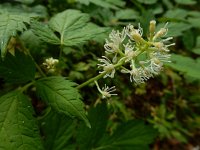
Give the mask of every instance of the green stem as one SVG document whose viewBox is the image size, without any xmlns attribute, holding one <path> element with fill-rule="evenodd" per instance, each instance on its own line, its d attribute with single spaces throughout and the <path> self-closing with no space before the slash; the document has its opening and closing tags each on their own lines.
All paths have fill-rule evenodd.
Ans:
<svg viewBox="0 0 200 150">
<path fill-rule="evenodd" d="M 24 45 L 21 41 L 18 36 L 16 37 L 19 42 L 22 49 L 30 56 L 34 63 L 36 67 L 40 73 L 43 77 L 46 77 L 45 73 L 44 73 L 40 67 L 36 62 L 30 52 Z"/>
<path fill-rule="evenodd" d="M 22 87 L 20 89 L 21 92 L 25 91 L 28 87 L 32 86 L 35 82 L 36 81 L 31 81 L 33 82 L 28 83 Z"/>
<path fill-rule="evenodd" d="M 107 74 L 107 72 L 104 72 L 92 78 L 90 78 L 90 79 L 83 83 L 78 86 L 77 85 L 77 89 L 80 89 L 85 86 L 93 82 L 98 80 L 103 77 L 103 76 Z M 123 65 L 124 61 L 122 61 L 114 65 L 115 70 L 117 68 L 118 68 Z"/>
<path fill-rule="evenodd" d="M 60 45 L 59 60 L 60 62 L 62 55 L 64 46 L 62 45 Z"/>
<path fill-rule="evenodd" d="M 85 86 L 95 81 L 96 81 L 101 78 L 107 73 L 105 72 L 103 73 L 102 73 L 90 79 L 83 83 L 78 86 L 77 85 L 77 89 L 80 89 Z"/>
<path fill-rule="evenodd" d="M 28 49 L 26 49 L 27 54 L 30 56 L 34 63 L 36 67 L 40 74 L 44 77 L 46 77 L 46 75 L 42 70 L 38 64 L 36 62 L 32 56 Z"/>
</svg>

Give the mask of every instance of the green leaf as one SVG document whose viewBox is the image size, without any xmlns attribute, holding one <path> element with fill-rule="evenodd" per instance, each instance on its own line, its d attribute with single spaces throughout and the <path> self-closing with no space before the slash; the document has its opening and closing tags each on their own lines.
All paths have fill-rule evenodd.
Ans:
<svg viewBox="0 0 200 150">
<path fill-rule="evenodd" d="M 97 105 L 97 106 L 90 109 L 88 115 L 89 120 L 91 124 L 91 128 L 87 128 L 84 124 L 81 124 L 78 129 L 77 142 L 79 146 L 79 149 L 84 150 L 92 149 L 92 148 L 96 147 L 98 142 L 101 138 L 105 132 L 106 130 L 107 123 L 108 117 L 108 112 L 107 108 L 106 103 L 104 103 Z"/>
<path fill-rule="evenodd" d="M 27 16 L 4 13 L 5 14 L 0 14 L 0 37 L 1 53 L 1 57 L 5 57 L 6 51 L 7 46 L 9 41 L 12 36 L 16 36 L 17 32 L 19 31 L 21 32 L 26 29 L 26 27 L 25 23 L 29 24 L 30 20 L 31 17 L 27 15 Z"/>
<path fill-rule="evenodd" d="M 43 150 L 43 148 L 39 134 L 39 131 L 36 120 L 33 116 L 34 112 L 29 99 L 24 95 L 19 92 L 15 91 L 13 91 L 1 97 L 0 98 L 0 149 L 7 150 L 28 150 L 26 149 L 33 150 Z"/>
<path fill-rule="evenodd" d="M 188 31 L 184 32 L 183 37 L 182 36 L 183 43 L 186 49 L 190 50 L 190 51 L 193 49 L 190 49 L 194 47 L 195 37 L 193 36 L 193 32 L 190 30 L 186 30 Z"/>
<path fill-rule="evenodd" d="M 37 36 L 30 30 L 26 30 L 25 33 L 24 31 L 20 37 L 20 39 L 23 43 L 28 50 L 29 48 L 29 50 L 33 56 L 34 54 L 37 55 L 41 55 L 41 53 L 42 51 L 40 50 L 45 48 L 45 46 L 38 37 L 39 36 Z"/>
<path fill-rule="evenodd" d="M 139 13 L 138 12 L 133 10 L 134 9 L 126 9 L 124 10 L 120 10 L 116 12 L 116 16 L 114 16 L 118 19 L 128 19 L 126 20 L 133 19 L 138 19 L 139 17 Z"/>
<path fill-rule="evenodd" d="M 90 23 L 85 26 L 76 30 L 77 31 L 72 31 L 74 30 L 65 33 L 64 38 L 64 45 L 67 46 L 74 46 L 81 43 L 86 42 L 86 41 L 91 39 L 100 34 L 101 33 L 105 32 L 106 30 L 106 29 L 98 27 L 97 25 Z"/>
<path fill-rule="evenodd" d="M 196 4 L 196 1 L 194 0 L 175 0 L 176 3 L 186 5 L 192 5 Z"/>
<path fill-rule="evenodd" d="M 54 44 L 58 44 L 56 45 L 60 44 L 60 40 L 59 39 L 54 33 L 48 26 L 49 25 L 46 25 L 42 23 L 36 21 L 32 21 L 31 23 L 31 27 L 34 34 L 36 35 L 42 40 L 48 43 Z"/>
<path fill-rule="evenodd" d="M 190 24 L 181 22 L 175 23 L 177 22 L 169 22 L 168 26 L 166 27 L 168 27 L 168 31 L 167 35 L 168 37 L 173 36 L 171 37 L 181 36 L 185 30 L 186 31 L 189 30 L 192 26 Z M 165 24 L 158 24 L 157 29 L 159 29 L 165 26 L 163 25 Z M 177 30 L 178 29 L 180 30 Z"/>
<path fill-rule="evenodd" d="M 200 56 L 200 37 L 199 35 L 196 39 L 196 43 L 195 48 L 191 51 L 194 52 L 195 54 L 199 54 Z"/>
<path fill-rule="evenodd" d="M 34 0 L 16 0 L 14 1 L 20 2 L 26 4 L 30 4 L 34 2 Z"/>
<path fill-rule="evenodd" d="M 92 3 L 98 6 L 100 6 L 105 8 L 118 9 L 118 7 L 113 4 L 108 2 L 105 0 L 90 0 L 90 3 Z"/>
<path fill-rule="evenodd" d="M 156 0 L 137 0 L 138 2 L 146 4 L 154 4 L 158 1 Z"/>
<path fill-rule="evenodd" d="M 46 26 L 42 24 L 37 22 L 33 22 L 32 27 L 34 33 L 44 41 L 52 44 L 70 46 L 76 46 L 76 45 L 89 40 L 101 33 L 107 31 L 103 28 L 101 28 L 94 24 L 88 23 L 89 19 L 89 15 L 79 12 L 81 11 L 75 10 L 71 10 L 69 9 L 65 11 L 57 14 L 53 17 L 51 19 L 49 22 L 49 26 Z M 59 33 L 59 38 L 57 37 L 55 33 Z"/>
<path fill-rule="evenodd" d="M 24 83 L 28 81 L 33 80 L 35 75 L 35 65 L 31 58 L 23 53 L 21 52 L 16 51 L 16 52 L 15 56 L 9 53 L 8 54 L 5 59 L 0 61 L 0 77 L 2 77 L 6 80 L 5 81 L 12 83 Z"/>
<path fill-rule="evenodd" d="M 73 30 L 75 34 L 76 32 L 76 30 L 81 28 L 85 26 L 89 20 L 89 16 L 86 14 L 79 12 L 81 11 L 75 10 L 69 10 L 69 9 L 65 11 L 57 14 L 50 20 L 49 25 L 53 30 L 58 32 L 59 34 L 60 32 L 60 43 L 61 45 L 64 44 L 65 37 L 69 32 L 73 33 Z"/>
<path fill-rule="evenodd" d="M 82 4 L 89 5 L 90 1 L 88 0 L 76 0 Z"/>
<path fill-rule="evenodd" d="M 167 65 L 174 69 L 184 73 L 187 75 L 197 79 L 200 79 L 200 59 L 195 60 L 189 57 L 173 54 L 172 53 L 171 61 L 172 59 L 172 63 L 168 63 L 165 65 Z"/>
<path fill-rule="evenodd" d="M 196 18 L 190 17 L 189 16 L 188 21 L 193 27 L 199 28 L 200 26 L 200 21 L 199 23 L 200 17 Z"/>
<path fill-rule="evenodd" d="M 40 98 L 41 96 L 41 99 L 47 102 L 51 107 L 57 111 L 69 116 L 74 116 L 84 120 L 87 126 L 90 127 L 90 124 L 87 118 L 83 107 L 85 106 L 81 100 L 81 97 L 77 89 L 73 86 L 77 86 L 76 85 L 75 83 L 58 76 L 59 77 L 49 77 L 43 78 L 37 81 L 36 84 L 37 93 Z"/>
<path fill-rule="evenodd" d="M 164 16 L 170 18 L 181 19 L 185 20 L 183 19 L 188 15 L 188 11 L 184 9 L 177 8 L 177 9 L 168 10 L 165 14 Z"/>
<path fill-rule="evenodd" d="M 148 125 L 145 125 L 144 122 L 136 120 L 134 120 L 121 124 L 111 136 L 107 136 L 102 142 L 100 147 L 98 148 L 101 149 L 118 150 L 122 149 L 125 150 L 133 150 L 131 149 L 138 150 L 147 150 L 149 146 L 148 146 L 153 140 L 157 134 L 156 130 L 152 127 Z"/>
<path fill-rule="evenodd" d="M 75 127 L 74 121 L 70 118 L 62 114 L 57 114 L 56 112 L 52 111 L 51 111 L 49 115 L 42 120 L 41 121 L 41 125 L 44 136 L 44 143 L 45 149 L 50 150 L 62 150 L 66 148 L 66 147 L 69 143 L 69 141 L 72 136 L 76 126 Z"/>
</svg>

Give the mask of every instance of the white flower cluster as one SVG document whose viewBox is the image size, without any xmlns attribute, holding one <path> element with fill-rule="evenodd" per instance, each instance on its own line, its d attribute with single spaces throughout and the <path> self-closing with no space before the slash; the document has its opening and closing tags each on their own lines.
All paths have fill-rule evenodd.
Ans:
<svg viewBox="0 0 200 150">
<path fill-rule="evenodd" d="M 99 61 L 98 67 L 103 69 L 98 73 L 104 74 L 104 78 L 109 77 L 113 78 L 115 74 L 117 68 L 121 68 L 122 73 L 130 74 L 130 81 L 138 84 L 143 83 L 150 78 L 154 76 L 159 74 L 163 67 L 163 62 L 170 62 L 170 56 L 168 47 L 174 45 L 174 43 L 170 44 L 165 44 L 172 40 L 172 37 L 164 38 L 167 33 L 168 29 L 167 28 L 167 24 L 162 28 L 155 33 L 156 27 L 156 22 L 154 21 L 150 21 L 149 30 L 149 35 L 146 40 L 143 37 L 143 30 L 139 24 L 137 30 L 133 25 L 129 25 L 124 28 L 121 32 L 113 30 L 109 36 L 109 41 L 107 38 L 104 46 L 107 56 L 103 56 Z"/>
<path fill-rule="evenodd" d="M 51 57 L 44 60 L 46 61 L 43 63 L 43 66 L 45 66 L 48 72 L 52 73 L 55 72 L 56 67 L 56 63 L 57 65 L 59 61 L 58 59 L 55 59 Z"/>
</svg>

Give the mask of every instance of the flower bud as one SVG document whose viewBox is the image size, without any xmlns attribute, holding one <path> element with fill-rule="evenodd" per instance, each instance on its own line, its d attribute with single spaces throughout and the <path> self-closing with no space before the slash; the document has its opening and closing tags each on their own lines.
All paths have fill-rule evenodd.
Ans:
<svg viewBox="0 0 200 150">
<path fill-rule="evenodd" d="M 166 35 L 168 30 L 165 28 L 161 28 L 156 34 L 153 38 L 153 40 L 154 40 L 165 35 Z"/>
<path fill-rule="evenodd" d="M 132 37 L 136 43 L 143 43 L 144 41 L 144 40 L 141 35 L 137 32 L 133 32 L 135 33 L 132 33 Z"/>
<path fill-rule="evenodd" d="M 149 33 L 150 31 L 150 36 L 154 35 L 156 26 L 156 22 L 157 21 L 153 20 L 151 22 L 150 20 Z"/>
<path fill-rule="evenodd" d="M 153 45 L 158 49 L 162 49 L 164 46 L 165 45 L 161 42 L 154 42 Z"/>
</svg>

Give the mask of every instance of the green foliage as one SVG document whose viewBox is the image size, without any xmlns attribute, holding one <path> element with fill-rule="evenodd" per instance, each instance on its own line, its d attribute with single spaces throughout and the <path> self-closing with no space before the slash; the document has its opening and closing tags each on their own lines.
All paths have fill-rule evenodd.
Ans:
<svg viewBox="0 0 200 150">
<path fill-rule="evenodd" d="M 79 44 L 88 40 L 100 33 L 105 32 L 105 29 L 102 28 L 102 29 L 95 25 L 91 24 L 88 23 L 89 19 L 88 15 L 76 10 L 67 10 L 65 11 L 57 14 L 53 17 L 51 19 L 48 26 L 45 26 L 41 24 L 36 22 L 32 24 L 32 28 L 34 33 L 46 42 L 53 44 L 58 44 L 68 46 L 73 46 Z M 56 36 L 54 32 L 60 33 L 59 34 L 59 38 Z"/>
<path fill-rule="evenodd" d="M 78 133 L 77 142 L 79 146 L 79 148 L 83 150 L 92 149 L 98 146 L 97 145 L 97 144 L 102 137 L 104 133 L 105 135 L 107 123 L 108 117 L 108 112 L 107 108 L 106 103 L 102 103 L 101 105 L 97 105 L 96 107 L 90 109 L 88 113 L 88 118 L 91 124 L 91 128 L 87 128 L 84 124 L 81 124 L 78 129 Z"/>
<path fill-rule="evenodd" d="M 17 31 L 21 31 L 21 32 L 26 29 L 26 27 L 25 23 L 29 24 L 30 20 L 30 16 L 27 16 L 19 15 L 4 13 L 6 14 L 0 14 L 0 36 L 1 52 L 1 57 L 5 57 L 7 45 L 8 45 L 9 41 L 12 36 L 16 36 L 17 32 Z"/>
<path fill-rule="evenodd" d="M 57 113 L 52 111 L 48 116 L 41 120 L 41 123 L 42 131 L 44 135 L 44 145 L 45 149 L 50 150 L 62 150 L 66 148 L 66 147 L 69 143 L 70 138 L 72 137 L 73 133 L 75 130 L 75 125 L 74 121 L 70 118 L 62 114 L 57 114 Z"/>
<path fill-rule="evenodd" d="M 47 102 L 52 108 L 59 112 L 72 117 L 73 116 L 77 117 L 81 119 L 85 122 L 88 127 L 90 127 L 90 124 L 86 116 L 83 106 L 84 106 L 82 100 L 81 102 L 81 97 L 77 89 L 73 86 L 77 86 L 76 85 L 75 83 L 58 76 L 59 77 L 51 77 L 43 78 L 37 81 L 36 84 L 37 93 L 39 97 L 41 97 L 42 100 Z"/>
<path fill-rule="evenodd" d="M 34 112 L 30 101 L 27 96 L 26 96 L 22 94 L 18 91 L 12 91 L 0 97 L 0 142 L 0 149 L 13 150 L 11 149 L 21 150 L 28 149 L 33 150 L 37 149 L 38 150 L 43 150 L 43 148 L 39 134 L 39 131 L 36 120 L 33 116 Z"/>
<path fill-rule="evenodd" d="M 35 65 L 31 58 L 23 53 L 21 52 L 16 52 L 14 56 L 13 55 L 9 53 L 5 59 L 0 61 L 0 77 L 4 78 L 5 81 L 11 83 L 24 83 L 28 81 L 30 81 L 34 79 L 36 68 L 35 70 Z"/>
<path fill-rule="evenodd" d="M 127 122 L 120 125 L 113 134 L 113 135 L 105 137 L 102 142 L 101 145 L 101 149 L 121 149 L 130 150 L 134 148 L 134 149 L 139 150 L 147 150 L 149 146 L 148 145 L 152 142 L 156 135 L 156 130 L 155 130 L 150 126 L 146 126 L 143 121 L 133 120 L 128 122 Z"/>
<path fill-rule="evenodd" d="M 149 143 L 152 149 L 183 149 L 187 147 L 194 149 L 199 144 L 200 110 L 199 96 L 200 90 L 200 10 L 198 0 L 132 0 L 128 1 L 122 0 L 48 0 L 41 1 L 37 0 L 1 0 L 0 5 L 0 92 L 0 149 L 11 150 L 39 149 L 54 150 L 77 150 L 116 150 L 121 149 L 126 150 L 145 150 L 150 148 Z M 166 36 L 174 37 L 169 43 L 176 43 L 168 48 L 172 51 L 171 63 L 166 63 L 163 68 L 164 74 L 138 86 L 129 83 L 129 77 L 116 75 L 112 80 L 106 79 L 98 81 L 100 86 L 105 82 L 108 86 L 115 84 L 118 96 L 113 96 L 109 99 L 101 100 L 97 90 L 92 83 L 85 87 L 80 89 L 78 85 L 93 78 L 99 72 L 97 59 L 101 57 L 104 51 L 105 39 L 109 39 L 108 33 L 113 30 L 120 30 L 128 24 L 133 24 L 137 28 L 139 22 L 143 30 L 143 36 L 149 35 L 148 30 L 150 20 L 156 20 L 156 31 L 165 26 L 169 29 Z M 52 66 L 55 67 L 52 72 L 48 72 Z M 60 62 L 55 65 L 53 61 Z M 164 41 L 166 46 L 168 41 Z M 124 46 L 121 43 L 120 48 Z"/>
<path fill-rule="evenodd" d="M 193 77 L 197 79 L 200 79 L 200 60 L 199 58 L 195 60 L 189 57 L 173 54 L 172 57 L 172 62 L 174 63 L 170 63 L 167 65 L 175 69 L 184 73 L 189 76 Z"/>
</svg>

